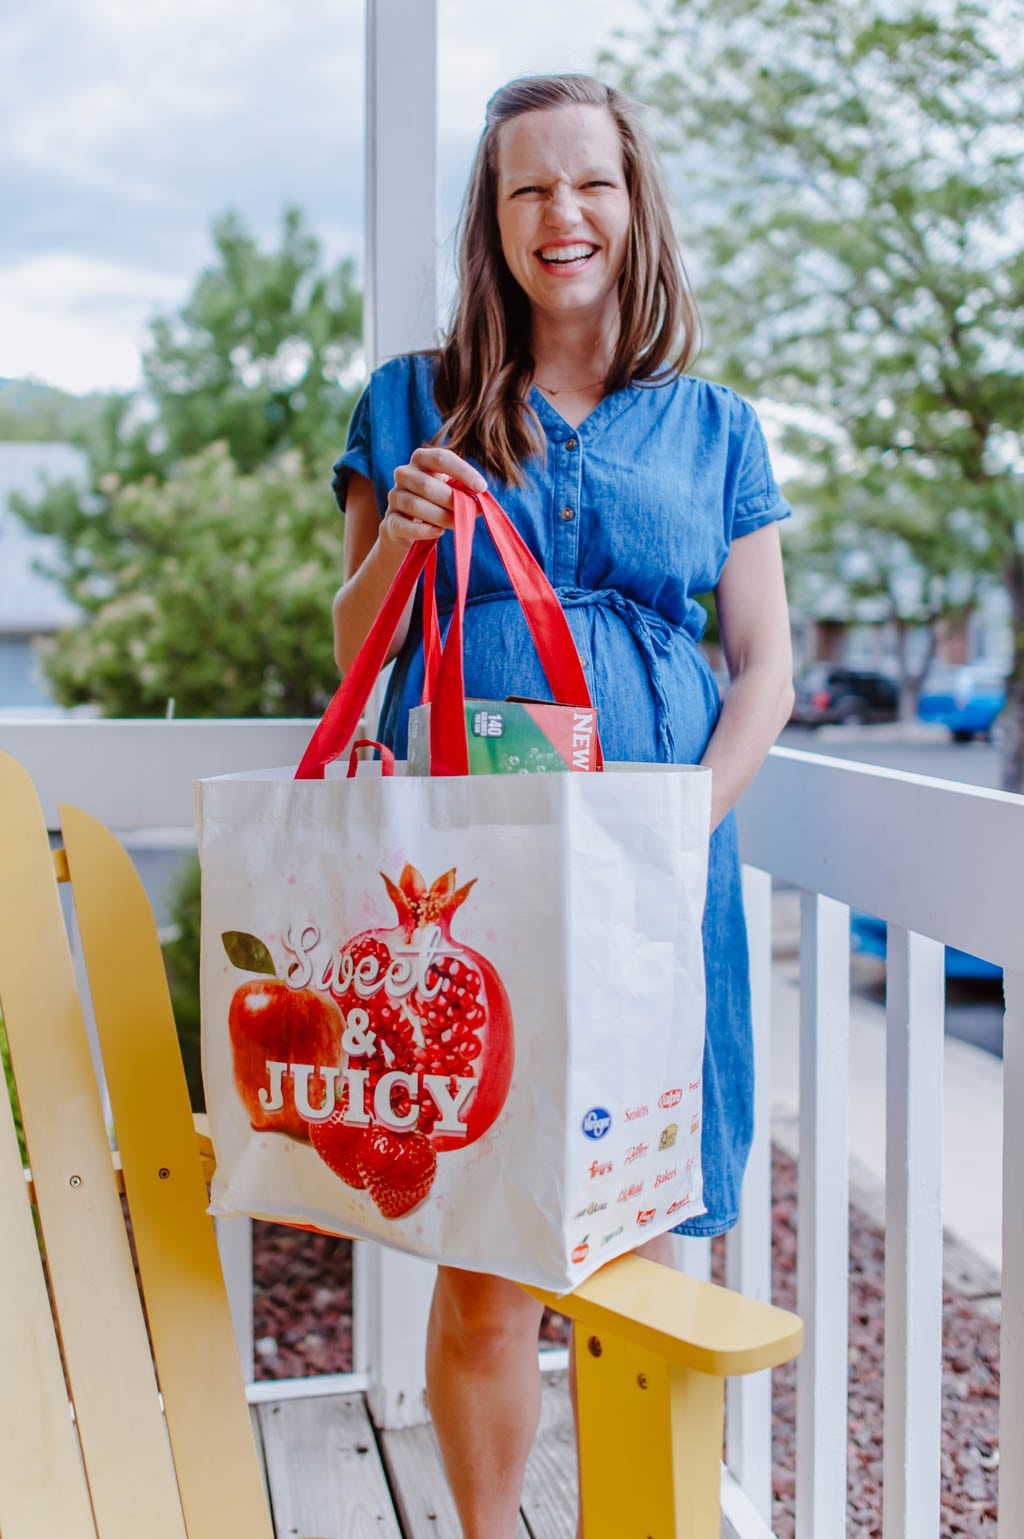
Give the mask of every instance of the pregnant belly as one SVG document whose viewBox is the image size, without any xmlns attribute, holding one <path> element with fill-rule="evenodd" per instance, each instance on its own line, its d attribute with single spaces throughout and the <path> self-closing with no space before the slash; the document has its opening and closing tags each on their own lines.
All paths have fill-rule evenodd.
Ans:
<svg viewBox="0 0 1024 1539">
<path fill-rule="evenodd" d="M 598 710 L 598 725 L 606 758 L 623 761 L 696 763 L 700 758 L 721 709 L 717 686 L 705 657 L 687 634 L 637 606 L 613 607 L 611 603 L 571 601 L 566 602 L 566 615 Z M 510 594 L 471 604 L 467 611 L 464 642 L 464 672 L 467 698 L 500 700 L 512 695 L 550 700 L 551 694 L 519 604 Z M 407 711 L 420 701 L 423 681 L 422 640 L 411 635 L 396 670 L 381 726 L 398 755 L 404 754 Z"/>
</svg>

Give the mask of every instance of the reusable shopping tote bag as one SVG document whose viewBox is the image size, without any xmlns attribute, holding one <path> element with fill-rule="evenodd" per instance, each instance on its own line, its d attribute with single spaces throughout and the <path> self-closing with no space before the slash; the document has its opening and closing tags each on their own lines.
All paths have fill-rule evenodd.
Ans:
<svg viewBox="0 0 1024 1539">
<path fill-rule="evenodd" d="M 428 622 L 431 776 L 406 776 L 389 758 L 333 776 L 324 769 L 348 748 L 398 621 L 425 565 L 428 614 L 433 612 L 432 563 L 426 544 L 413 548 L 299 767 L 203 780 L 195 788 L 202 871 L 202 1046 L 206 1097 L 217 1161 L 210 1211 L 258 1216 L 371 1239 L 429 1259 L 566 1292 L 603 1263 L 703 1210 L 699 1161 L 704 1013 L 702 923 L 706 877 L 711 772 L 687 766 L 605 764 L 602 772 L 468 776 L 461 638 L 474 527 L 481 512 L 527 616 L 555 701 L 590 709 L 586 679 L 557 597 L 494 499 L 455 489 L 457 600 L 443 649 Z"/>
</svg>

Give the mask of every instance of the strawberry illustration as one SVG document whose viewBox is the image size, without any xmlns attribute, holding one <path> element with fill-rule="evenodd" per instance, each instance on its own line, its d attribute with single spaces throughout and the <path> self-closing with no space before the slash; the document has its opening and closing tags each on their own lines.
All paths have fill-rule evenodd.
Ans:
<svg viewBox="0 0 1024 1539">
<path fill-rule="evenodd" d="M 360 1164 L 360 1154 L 367 1130 L 363 1127 L 351 1127 L 344 1122 L 342 1108 L 338 1106 L 326 1121 L 309 1124 L 309 1139 L 318 1155 L 340 1179 L 354 1189 L 363 1189 L 366 1184 Z"/>
<path fill-rule="evenodd" d="M 408 1215 L 427 1197 L 435 1178 L 437 1166 L 437 1154 L 430 1140 L 419 1132 L 398 1135 L 378 1124 L 365 1131 L 359 1153 L 359 1164 L 367 1189 L 384 1216 L 393 1219 Z"/>
</svg>

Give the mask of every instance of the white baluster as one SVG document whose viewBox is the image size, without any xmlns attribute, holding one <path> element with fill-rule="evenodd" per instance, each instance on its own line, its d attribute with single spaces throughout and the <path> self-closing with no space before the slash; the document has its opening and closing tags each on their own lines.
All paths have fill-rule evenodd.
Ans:
<svg viewBox="0 0 1024 1539">
<path fill-rule="evenodd" d="M 999 1530 L 1002 1535 L 1024 1534 L 1024 1203 L 1020 1191 L 1024 1160 L 1024 972 L 1004 972 L 1005 1011 L 1003 1067 L 1004 1086 L 1002 1278 L 1000 1425 Z"/>
<path fill-rule="evenodd" d="M 796 1539 L 830 1539 L 845 1533 L 847 1451 L 848 1259 L 849 907 L 815 892 L 801 896 L 798 1308 L 805 1325 L 804 1349 L 798 1361 Z"/>
<path fill-rule="evenodd" d="M 754 1109 L 754 1135 L 743 1186 L 740 1221 L 726 1240 L 726 1286 L 764 1302 L 771 1302 L 771 1203 L 772 1199 L 771 1092 L 772 885 L 770 874 L 748 866 L 743 868 L 743 890 L 749 945 L 755 1080 Z M 727 1390 L 726 1433 L 727 1465 L 760 1517 L 770 1526 L 772 1501 L 771 1374 L 767 1371 L 728 1381 Z"/>
<path fill-rule="evenodd" d="M 710 1240 L 697 1236 L 690 1236 L 674 1235 L 675 1267 L 687 1275 L 703 1281 L 709 1281 L 711 1277 L 711 1255 Z"/>
<path fill-rule="evenodd" d="M 381 1429 L 396 1429 L 426 1422 L 425 1353 L 426 1329 L 436 1269 L 431 1263 L 365 1241 L 360 1247 L 368 1254 L 362 1259 L 367 1290 L 364 1321 L 361 1326 L 368 1344 L 370 1381 L 367 1399 L 374 1424 Z"/>
<path fill-rule="evenodd" d="M 234 1332 L 245 1382 L 248 1386 L 255 1381 L 253 1273 L 253 1221 L 245 1216 L 214 1220 L 216 1238 Z"/>
<path fill-rule="evenodd" d="M 890 923 L 887 944 L 885 1343 L 884 1539 L 934 1539 L 940 1524 L 940 1457 L 942 1334 L 942 1131 L 944 1008 L 944 948 L 940 943 Z"/>
</svg>

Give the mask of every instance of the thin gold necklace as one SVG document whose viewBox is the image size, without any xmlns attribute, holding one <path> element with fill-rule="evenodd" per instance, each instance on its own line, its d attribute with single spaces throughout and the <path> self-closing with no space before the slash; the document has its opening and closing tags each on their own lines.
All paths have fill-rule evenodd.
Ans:
<svg viewBox="0 0 1024 1539">
<path fill-rule="evenodd" d="M 548 394 L 555 396 L 567 393 L 579 393 L 604 385 L 604 379 L 599 379 L 579 387 L 563 387 L 555 388 L 547 386 L 536 380 L 534 382 L 538 388 Z"/>
</svg>

